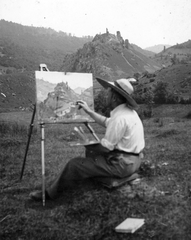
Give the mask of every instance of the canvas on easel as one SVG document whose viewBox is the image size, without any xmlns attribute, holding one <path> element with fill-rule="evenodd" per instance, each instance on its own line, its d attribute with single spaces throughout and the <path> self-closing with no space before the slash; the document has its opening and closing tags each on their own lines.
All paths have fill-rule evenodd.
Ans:
<svg viewBox="0 0 191 240">
<path fill-rule="evenodd" d="M 84 100 L 93 111 L 94 109 L 93 84 L 92 73 L 79 73 L 61 72 L 39 71 L 35 71 L 36 91 L 36 110 L 38 123 L 40 124 L 41 130 L 41 151 L 42 173 L 42 184 L 43 206 L 45 206 L 45 143 L 44 145 L 45 139 L 44 129 L 46 124 L 66 123 L 85 123 L 91 132 L 95 135 L 88 122 L 92 122 L 92 119 L 86 114 L 84 110 L 80 109 L 75 103 L 79 100 Z"/>
<path fill-rule="evenodd" d="M 39 122 L 49 123 L 68 122 L 81 122 L 86 121 L 88 122 L 93 120 L 81 109 L 76 106 L 76 100 L 84 100 L 93 111 L 94 107 L 93 86 L 92 73 L 81 73 L 61 72 L 39 71 L 35 71 L 36 89 L 36 100 L 37 114 L 37 118 Z"/>
</svg>

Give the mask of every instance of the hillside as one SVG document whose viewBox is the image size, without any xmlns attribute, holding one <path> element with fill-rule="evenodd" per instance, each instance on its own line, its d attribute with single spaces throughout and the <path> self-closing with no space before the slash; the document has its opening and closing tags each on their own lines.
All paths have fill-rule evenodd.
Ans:
<svg viewBox="0 0 191 240">
<path fill-rule="evenodd" d="M 136 45 L 131 43 L 131 45 L 134 49 L 135 50 L 141 53 L 146 56 L 151 58 L 155 56 L 155 53 L 154 52 L 149 50 L 143 49 Z"/>
<path fill-rule="evenodd" d="M 167 48 L 171 47 L 171 45 L 165 44 L 159 44 L 149 47 L 145 48 L 144 50 L 150 51 L 154 53 L 159 53 L 163 51 L 165 46 L 166 50 Z"/>
<path fill-rule="evenodd" d="M 35 102 L 35 83 L 34 79 L 35 77 L 33 72 L 26 72 L 24 73 L 16 73 L 12 74 L 0 75 L 0 112 L 7 111 L 23 109 L 30 107 L 32 103 L 33 105 Z"/>
<path fill-rule="evenodd" d="M 57 32 L 52 29 L 48 28 L 33 27 L 23 26 L 19 24 L 10 22 L 4 20 L 0 20 L 0 73 L 5 73 L 8 68 L 8 72 L 12 72 L 16 70 L 38 70 L 39 63 L 44 63 L 48 65 L 49 69 L 53 71 L 58 71 L 62 63 L 63 59 L 66 54 L 74 52 L 81 47 L 87 42 L 93 38 L 89 37 L 79 38 L 63 32 Z"/>
<path fill-rule="evenodd" d="M 185 64 L 175 64 L 167 67 L 155 72 L 154 74 L 148 74 L 139 80 L 139 83 L 142 83 L 144 87 L 152 87 L 156 85 L 156 83 L 160 81 L 168 83 L 168 87 L 170 91 L 180 97 L 184 97 L 182 98 L 187 99 L 191 96 L 191 63 L 187 63 Z"/>
<path fill-rule="evenodd" d="M 172 64 L 181 63 L 191 62 L 191 40 L 187 40 L 189 41 L 179 44 L 177 44 L 166 49 L 165 49 L 161 52 L 155 55 L 154 60 L 161 63 L 162 64 L 166 66 L 168 66 Z"/>
<path fill-rule="evenodd" d="M 146 55 L 151 53 L 140 48 L 134 44 L 130 44 L 128 40 L 123 39 L 119 31 L 116 35 L 108 33 L 100 34 L 95 36 L 92 41 L 87 42 L 87 39 L 78 39 L 74 37 L 70 37 L 63 33 L 58 33 L 50 29 L 27 27 L 17 24 L 11 23 L 4 21 L 0 21 L 0 51 L 0 111 L 10 111 L 22 109 L 28 109 L 31 105 L 35 103 L 35 81 L 34 70 L 38 69 L 38 62 L 32 60 L 41 58 L 46 49 L 47 64 L 50 70 L 58 70 L 66 72 L 82 72 L 93 73 L 94 81 L 94 95 L 96 92 L 96 88 L 101 88 L 95 79 L 95 76 L 110 80 L 134 75 L 143 85 L 143 89 L 146 86 L 153 86 L 159 81 L 167 81 L 172 91 L 186 98 L 191 95 L 191 65 L 190 61 L 191 47 L 191 40 L 182 44 L 178 44 L 153 57 Z M 56 54 L 55 46 L 60 49 L 59 43 L 63 45 L 64 50 L 68 49 L 68 54 Z M 56 61 L 52 62 L 52 53 L 54 52 Z M 78 46 L 75 41 L 81 44 L 82 48 L 74 49 Z M 73 45 L 73 53 L 69 55 L 69 50 L 72 50 Z M 40 42 L 40 37 L 46 40 Z M 161 63 L 167 63 L 165 68 Z M 84 98 L 88 94 L 84 91 Z M 81 88 L 78 93 L 83 92 Z M 86 40 L 85 44 L 81 43 Z M 3 28 L 7 25 L 7 29 Z M 57 45 L 54 44 L 57 40 Z M 70 41 L 72 38 L 74 41 Z"/>
<path fill-rule="evenodd" d="M 116 35 L 108 33 L 96 35 L 92 41 L 87 43 L 80 49 L 74 53 L 66 55 L 63 62 L 63 66 L 61 67 L 61 71 L 78 72 L 89 72 L 93 73 L 94 79 L 96 75 L 107 80 L 116 80 L 114 79 L 130 76 L 132 76 L 137 73 L 141 74 L 143 71 L 153 72 L 161 68 L 161 64 L 155 61 L 144 55 L 140 52 L 136 51 L 126 38 L 125 41 L 118 30 Z M 95 80 L 96 89 L 98 86 Z"/>
</svg>

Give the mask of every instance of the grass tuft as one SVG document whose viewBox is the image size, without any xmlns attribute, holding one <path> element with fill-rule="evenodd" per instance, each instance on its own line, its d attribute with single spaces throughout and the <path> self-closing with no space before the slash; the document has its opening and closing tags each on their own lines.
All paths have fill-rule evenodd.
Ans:
<svg viewBox="0 0 191 240">
<path fill-rule="evenodd" d="M 186 118 L 191 119 L 191 111 L 187 113 Z"/>
</svg>

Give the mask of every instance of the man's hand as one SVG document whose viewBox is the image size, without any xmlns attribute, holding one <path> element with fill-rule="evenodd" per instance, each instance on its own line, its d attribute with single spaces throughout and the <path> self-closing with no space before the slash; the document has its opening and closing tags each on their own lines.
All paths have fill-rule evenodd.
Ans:
<svg viewBox="0 0 191 240">
<path fill-rule="evenodd" d="M 76 102 L 76 105 L 78 105 L 80 110 L 80 108 L 83 108 L 84 111 L 89 114 L 92 110 L 90 108 L 85 101 L 79 100 Z"/>
<path fill-rule="evenodd" d="M 81 100 L 78 100 L 76 103 L 77 106 L 78 104 L 79 108 L 83 108 L 84 111 L 93 119 L 99 124 L 104 127 L 106 127 L 105 122 L 106 124 L 106 117 L 103 116 L 97 113 L 90 108 L 85 101 Z"/>
</svg>

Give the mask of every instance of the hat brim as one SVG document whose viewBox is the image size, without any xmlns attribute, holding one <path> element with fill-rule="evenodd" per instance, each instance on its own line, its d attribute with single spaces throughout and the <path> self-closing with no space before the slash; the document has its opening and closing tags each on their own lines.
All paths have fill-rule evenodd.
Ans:
<svg viewBox="0 0 191 240">
<path fill-rule="evenodd" d="M 125 98 L 126 98 L 126 99 L 130 106 L 136 109 L 137 107 L 138 109 L 138 105 L 135 101 L 129 94 L 118 87 L 112 83 L 109 82 L 100 78 L 96 77 L 96 79 L 105 89 L 110 88 L 111 88 L 120 94 Z"/>
</svg>

